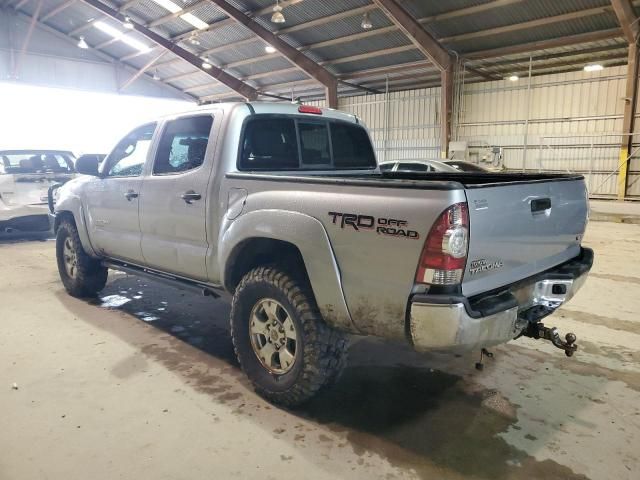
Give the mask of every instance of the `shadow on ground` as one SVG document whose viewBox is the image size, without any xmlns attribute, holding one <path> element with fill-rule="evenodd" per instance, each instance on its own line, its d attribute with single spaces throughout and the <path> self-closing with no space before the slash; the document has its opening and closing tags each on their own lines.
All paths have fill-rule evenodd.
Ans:
<svg viewBox="0 0 640 480">
<path fill-rule="evenodd" d="M 396 466 L 414 471 L 422 478 L 432 478 L 436 471 L 439 478 L 548 479 L 571 479 L 584 477 L 551 460 L 537 461 L 531 455 L 508 444 L 499 434 L 510 428 L 517 428 L 517 406 L 510 404 L 497 390 L 488 390 L 473 383 L 470 379 L 430 368 L 427 360 L 396 346 L 363 339 L 355 343 L 350 350 L 351 361 L 337 385 L 301 408 L 289 413 L 325 426 L 346 440 L 360 457 L 359 463 L 365 463 L 367 455 L 378 454 Z M 91 304 L 125 312 L 224 362 L 237 378 L 241 378 L 228 330 L 229 304 L 225 299 L 217 300 L 181 291 L 146 279 L 112 272 L 108 285 Z M 195 375 L 188 371 L 193 360 L 183 348 L 172 348 L 170 352 L 154 346 L 142 347 L 142 351 L 188 379 L 190 384 L 218 401 L 222 398 L 219 380 L 210 368 L 194 382 Z M 227 398 L 245 405 L 246 399 L 239 392 L 231 396 L 226 392 Z M 296 435 L 293 442 L 304 442 L 304 435 Z"/>
</svg>

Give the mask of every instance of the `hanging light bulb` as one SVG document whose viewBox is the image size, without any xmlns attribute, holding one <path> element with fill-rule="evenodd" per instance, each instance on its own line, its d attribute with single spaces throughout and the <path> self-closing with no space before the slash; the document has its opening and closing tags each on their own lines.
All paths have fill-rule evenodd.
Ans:
<svg viewBox="0 0 640 480">
<path fill-rule="evenodd" d="M 209 60 L 208 57 L 201 57 L 201 58 L 203 61 L 201 65 L 204 69 L 208 70 L 212 68 L 212 65 Z"/>
<path fill-rule="evenodd" d="M 86 42 L 84 36 L 80 36 L 78 41 L 77 46 L 82 49 L 88 49 L 89 47 L 89 46 Z"/>
<path fill-rule="evenodd" d="M 370 17 L 369 12 L 365 12 L 363 15 L 362 21 L 361 23 L 361 27 L 366 30 L 371 29 L 373 25 L 372 24 Z"/>
<path fill-rule="evenodd" d="M 158 81 L 160 81 L 161 78 L 160 77 L 158 74 L 158 72 L 156 68 L 153 75 L 153 80 Z"/>
<path fill-rule="evenodd" d="M 285 23 L 285 18 L 283 14 L 282 13 L 283 8 L 279 5 L 279 0 L 276 0 L 276 4 L 273 8 L 273 13 L 271 18 L 271 22 L 276 23 Z"/>
<path fill-rule="evenodd" d="M 134 25 L 131 20 L 130 17 L 126 16 L 124 21 L 123 23 L 123 27 L 127 29 L 133 29 L 134 27 Z"/>
</svg>

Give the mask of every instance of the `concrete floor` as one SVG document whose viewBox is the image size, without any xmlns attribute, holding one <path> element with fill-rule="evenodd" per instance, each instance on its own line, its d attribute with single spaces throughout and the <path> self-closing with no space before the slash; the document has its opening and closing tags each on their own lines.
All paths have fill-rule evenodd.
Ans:
<svg viewBox="0 0 640 480">
<path fill-rule="evenodd" d="M 481 373 L 472 368 L 477 357 L 420 356 L 397 345 L 387 345 L 374 340 L 358 340 L 352 345 L 350 366 L 337 386 L 302 409 L 289 412 L 273 407 L 254 394 L 235 362 L 227 328 L 228 304 L 215 301 L 121 274 L 112 274 L 99 302 L 76 301 L 64 293 L 55 269 L 53 241 L 8 242 L 0 245 L 0 413 L 0 480 L 61 479 L 201 479 L 252 478 L 260 479 L 411 478 L 455 479 L 466 478 L 519 479 L 637 479 L 640 471 L 640 289 L 640 225 L 591 221 L 585 243 L 596 249 L 596 262 L 589 280 L 575 299 L 547 322 L 578 334 L 580 350 L 572 360 L 546 343 L 525 339 L 497 348 Z"/>
</svg>

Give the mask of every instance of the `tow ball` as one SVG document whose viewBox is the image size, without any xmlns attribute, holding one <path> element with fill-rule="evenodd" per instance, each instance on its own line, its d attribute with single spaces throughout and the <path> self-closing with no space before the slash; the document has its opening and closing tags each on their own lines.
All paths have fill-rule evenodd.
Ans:
<svg viewBox="0 0 640 480">
<path fill-rule="evenodd" d="M 577 339 L 576 335 L 570 332 L 565 335 L 565 341 L 561 338 L 556 327 L 547 327 L 542 323 L 530 323 L 524 332 L 523 335 L 531 338 L 548 340 L 555 346 L 560 349 L 564 350 L 566 356 L 571 357 L 577 350 L 577 346 L 575 343 Z"/>
</svg>

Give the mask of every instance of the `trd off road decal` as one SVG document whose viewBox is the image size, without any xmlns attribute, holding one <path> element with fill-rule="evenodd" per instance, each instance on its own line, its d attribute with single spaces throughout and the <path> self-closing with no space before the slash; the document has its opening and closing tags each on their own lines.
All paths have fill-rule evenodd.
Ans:
<svg viewBox="0 0 640 480">
<path fill-rule="evenodd" d="M 419 239 L 419 232 L 407 228 L 408 221 L 381 217 L 376 218 L 369 215 L 365 215 L 349 213 L 327 212 L 332 219 L 332 224 L 340 226 L 343 230 L 345 226 L 352 227 L 355 231 L 368 230 L 374 230 L 379 234 L 414 239 Z"/>
</svg>

